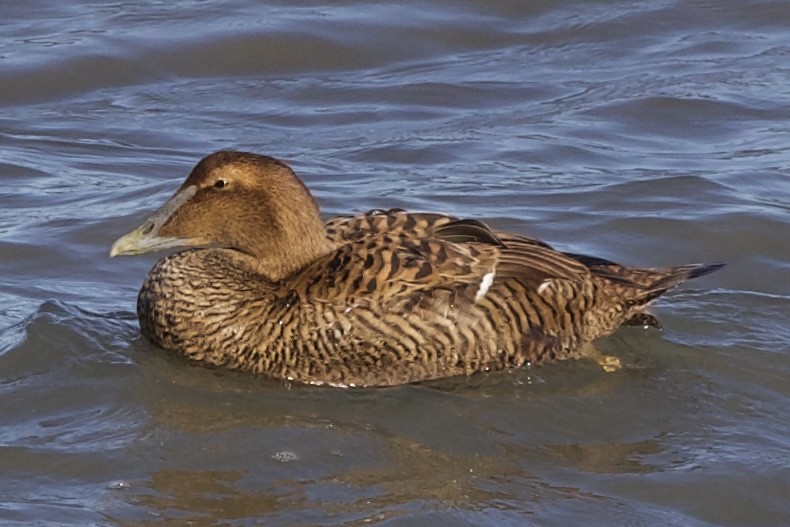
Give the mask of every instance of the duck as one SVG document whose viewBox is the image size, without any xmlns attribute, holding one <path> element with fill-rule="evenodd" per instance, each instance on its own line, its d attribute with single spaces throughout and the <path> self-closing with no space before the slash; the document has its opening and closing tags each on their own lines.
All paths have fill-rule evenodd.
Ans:
<svg viewBox="0 0 790 527">
<path fill-rule="evenodd" d="M 114 241 L 109 256 L 130 255 L 176 248 L 154 265 L 143 282 L 136 304 L 141 333 L 158 347 L 204 365 L 243 371 L 287 382 L 344 387 L 378 387 L 414 383 L 483 372 L 530 367 L 549 362 L 594 356 L 608 372 L 620 368 L 619 359 L 596 354 L 593 342 L 625 325 L 661 326 L 647 308 L 656 298 L 687 280 L 706 275 L 724 266 L 720 263 L 653 268 L 627 267 L 602 258 L 560 251 L 539 239 L 494 229 L 479 220 L 438 213 L 410 212 L 395 208 L 322 219 L 318 203 L 304 183 L 284 161 L 260 154 L 227 150 L 213 153 L 200 160 L 174 195 L 136 229 Z"/>
</svg>

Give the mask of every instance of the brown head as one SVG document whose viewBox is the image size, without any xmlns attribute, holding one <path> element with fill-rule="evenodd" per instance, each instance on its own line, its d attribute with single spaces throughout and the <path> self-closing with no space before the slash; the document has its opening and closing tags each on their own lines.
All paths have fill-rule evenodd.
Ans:
<svg viewBox="0 0 790 527">
<path fill-rule="evenodd" d="M 142 253 L 170 247 L 220 247 L 239 251 L 256 258 L 258 270 L 273 280 L 279 279 L 297 270 L 331 249 L 316 201 L 288 165 L 271 157 L 242 152 L 220 151 L 203 158 L 175 194 L 137 229 L 116 241 L 109 256 Z"/>
</svg>

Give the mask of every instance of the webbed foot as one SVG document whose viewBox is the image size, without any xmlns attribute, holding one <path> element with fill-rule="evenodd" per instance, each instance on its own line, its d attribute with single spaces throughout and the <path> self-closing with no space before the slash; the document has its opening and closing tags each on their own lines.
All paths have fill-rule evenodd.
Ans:
<svg viewBox="0 0 790 527">
<path fill-rule="evenodd" d="M 622 364 L 619 358 L 615 356 L 602 354 L 592 343 L 586 343 L 582 349 L 582 355 L 593 360 L 607 373 L 611 373 L 622 369 Z"/>
</svg>

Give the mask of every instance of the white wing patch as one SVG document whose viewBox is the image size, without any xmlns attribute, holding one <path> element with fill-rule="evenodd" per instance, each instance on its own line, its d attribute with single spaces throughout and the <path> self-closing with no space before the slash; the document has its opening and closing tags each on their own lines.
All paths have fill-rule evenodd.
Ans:
<svg viewBox="0 0 790 527">
<path fill-rule="evenodd" d="M 551 285 L 551 280 L 544 280 L 539 286 L 537 290 L 538 294 L 542 295 L 547 288 Z"/>
<path fill-rule="evenodd" d="M 475 296 L 475 302 L 479 301 L 483 298 L 490 288 L 493 283 L 496 274 L 496 270 L 492 270 L 492 271 L 484 275 L 482 279 L 478 290 Z"/>
</svg>

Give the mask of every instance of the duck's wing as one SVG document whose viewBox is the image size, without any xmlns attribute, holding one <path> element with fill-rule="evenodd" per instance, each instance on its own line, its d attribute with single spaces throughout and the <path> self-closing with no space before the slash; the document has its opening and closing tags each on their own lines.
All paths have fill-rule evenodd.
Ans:
<svg viewBox="0 0 790 527">
<path fill-rule="evenodd" d="M 311 297 L 344 302 L 351 298 L 363 298 L 384 301 L 436 289 L 453 290 L 480 285 L 488 273 L 494 271 L 499 259 L 498 247 L 502 245 L 491 229 L 477 220 L 460 220 L 452 216 L 432 213 L 408 213 L 400 209 L 379 210 L 375 209 L 362 214 L 332 218 L 326 224 L 328 237 L 336 245 L 337 250 L 306 270 L 302 277 L 310 276 L 310 283 L 302 286 Z M 492 281 L 494 274 L 485 280 Z"/>
<path fill-rule="evenodd" d="M 497 268 L 497 274 L 503 278 L 513 278 L 532 288 L 537 289 L 551 281 L 573 284 L 589 280 L 591 274 L 589 268 L 573 257 L 554 249 L 549 245 L 542 241 L 519 235 L 509 233 L 495 232 L 504 245 Z"/>
<path fill-rule="evenodd" d="M 314 264 L 302 274 L 302 289 L 313 298 L 344 300 L 352 297 L 387 298 L 429 289 L 464 290 L 473 299 L 481 289 L 486 291 L 495 280 L 517 280 L 528 288 L 536 290 L 549 281 L 565 282 L 564 287 L 574 287 L 590 277 L 589 267 L 573 257 L 557 251 L 544 242 L 523 236 L 493 230 L 480 221 L 427 213 L 406 213 L 398 208 L 385 211 L 375 210 L 360 215 L 334 218 L 327 223 L 327 231 L 337 250 Z"/>
<path fill-rule="evenodd" d="M 400 209 L 376 210 L 362 214 L 332 218 L 326 225 L 329 238 L 338 246 L 363 240 L 370 240 L 380 235 L 390 238 L 382 245 L 398 246 L 392 239 L 421 240 L 437 240 L 469 247 L 489 246 L 494 248 L 496 277 L 500 279 L 513 278 L 535 290 L 545 284 L 549 285 L 578 283 L 594 277 L 616 296 L 644 296 L 646 301 L 653 294 L 657 295 L 687 279 L 711 272 L 720 266 L 695 265 L 653 269 L 643 269 L 628 267 L 594 256 L 559 251 L 543 241 L 522 235 L 492 229 L 477 220 L 463 220 L 452 216 L 428 213 L 408 213 Z M 426 248 L 440 256 L 446 253 L 434 245 Z M 460 275 L 466 275 L 466 268 L 461 262 L 458 268 Z M 436 263 L 429 253 L 423 254 L 432 266 Z M 388 265 L 388 257 L 384 256 L 382 265 Z M 461 256 L 459 263 L 464 260 L 463 254 L 452 254 L 456 257 Z M 396 256 L 394 266 L 401 263 Z M 480 250 L 487 253 L 491 248 Z"/>
<path fill-rule="evenodd" d="M 372 235 L 341 245 L 332 253 L 313 263 L 298 276 L 294 289 L 312 301 L 337 302 L 352 302 L 356 299 L 387 302 L 397 298 L 431 290 L 462 290 L 469 287 L 479 287 L 484 280 L 492 281 L 499 256 L 496 246 L 488 242 L 457 243 L 436 237 L 418 239 L 398 232 Z"/>
</svg>

